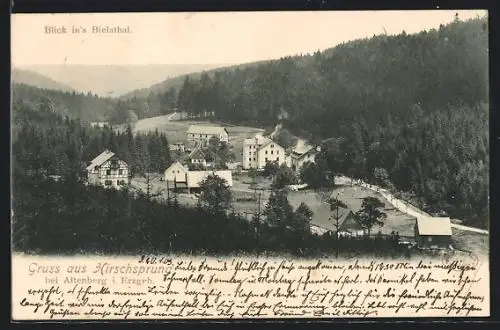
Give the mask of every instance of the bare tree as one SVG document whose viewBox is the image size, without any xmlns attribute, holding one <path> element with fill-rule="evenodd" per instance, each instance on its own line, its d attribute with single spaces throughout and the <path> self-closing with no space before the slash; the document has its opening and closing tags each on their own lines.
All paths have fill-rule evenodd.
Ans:
<svg viewBox="0 0 500 330">
<path fill-rule="evenodd" d="M 335 214 L 330 217 L 330 220 L 332 217 L 335 221 L 334 220 L 335 234 L 336 240 L 338 240 L 339 236 L 339 230 L 340 226 L 339 219 L 340 221 L 339 209 L 341 208 L 345 209 L 348 208 L 347 205 L 338 198 L 342 192 L 338 192 L 335 196 L 336 197 L 331 197 L 328 201 L 328 202 L 330 206 L 330 211 L 334 212 L 335 210 Z M 336 257 L 338 257 L 339 251 L 338 241 L 336 247 Z"/>
</svg>

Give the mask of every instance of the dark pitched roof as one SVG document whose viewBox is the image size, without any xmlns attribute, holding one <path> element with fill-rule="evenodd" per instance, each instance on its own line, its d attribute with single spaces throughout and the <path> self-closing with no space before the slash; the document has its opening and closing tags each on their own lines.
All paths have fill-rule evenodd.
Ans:
<svg viewBox="0 0 500 330">
<path fill-rule="evenodd" d="M 205 159 L 205 156 L 203 152 L 200 148 L 196 148 L 190 153 L 189 158 L 192 159 Z"/>
<path fill-rule="evenodd" d="M 353 231 L 362 230 L 364 229 L 356 215 L 350 210 L 351 211 L 344 212 L 339 220 L 339 227 L 338 231 L 344 231 L 349 232 Z"/>
</svg>

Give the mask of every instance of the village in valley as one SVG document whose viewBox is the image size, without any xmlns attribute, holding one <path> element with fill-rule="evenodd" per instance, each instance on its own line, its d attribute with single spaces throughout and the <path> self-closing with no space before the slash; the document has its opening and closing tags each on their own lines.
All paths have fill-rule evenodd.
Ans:
<svg viewBox="0 0 500 330">
<path fill-rule="evenodd" d="M 382 34 L 336 42 L 321 50 L 292 54 L 269 60 L 257 59 L 232 65 L 123 65 L 114 67 L 57 65 L 13 68 L 12 113 L 13 243 L 16 251 L 40 253 L 97 253 L 120 254 L 157 253 L 218 254 L 248 253 L 293 254 L 297 256 L 366 255 L 409 257 L 413 255 L 446 255 L 489 256 L 489 120 L 487 17 L 471 16 L 467 21 L 453 15 L 441 18 L 443 23 L 408 33 L 399 26 L 394 35 Z M 86 87 L 67 85 L 76 79 Z M 195 42 L 188 52 L 197 53 Z"/>
<path fill-rule="evenodd" d="M 404 246 L 437 251 L 455 250 L 471 252 L 452 240 L 453 230 L 471 232 L 480 236 L 487 234 L 484 230 L 462 226 L 448 217 L 432 216 L 403 200 L 399 200 L 386 189 L 341 175 L 334 177 L 330 188 L 313 189 L 301 179 L 300 172 L 315 162 L 315 158 L 322 148 L 295 137 L 291 146 L 286 148 L 279 144 L 276 138 L 282 128 L 280 123 L 267 136 L 261 129 L 254 133 L 237 133 L 238 139 L 230 135 L 227 128 L 206 122 L 194 122 L 185 125 L 180 120 L 181 128 L 187 127 L 184 140 L 180 140 L 176 131 L 177 141 L 169 146 L 175 160 L 162 174 L 150 173 L 144 176 L 132 177 L 126 163 L 108 149 L 92 160 L 88 168 L 88 183 L 116 189 L 131 187 L 156 196 L 163 200 L 173 200 L 184 205 L 193 207 L 199 204 L 199 197 L 204 188 L 203 182 L 214 176 L 220 178 L 232 193 L 231 211 L 239 214 L 249 221 L 256 216 L 261 217 L 273 186 L 273 178 L 281 168 L 289 177 L 288 183 L 278 188 L 287 191 L 288 198 L 295 209 L 302 204 L 312 207 L 309 225 L 312 233 L 317 235 L 334 234 L 339 237 L 360 238 L 379 235 L 394 237 Z M 382 216 L 367 225 L 358 216 L 364 198 L 375 201 Z M 166 116 L 155 118 L 159 122 L 166 120 L 171 122 L 180 116 L 175 112 Z M 104 122 L 91 124 L 101 128 L 110 125 Z M 235 149 L 242 150 L 239 158 L 231 152 Z M 240 144 L 234 148 L 230 141 Z M 273 175 L 264 175 L 270 171 L 274 171 Z"/>
</svg>

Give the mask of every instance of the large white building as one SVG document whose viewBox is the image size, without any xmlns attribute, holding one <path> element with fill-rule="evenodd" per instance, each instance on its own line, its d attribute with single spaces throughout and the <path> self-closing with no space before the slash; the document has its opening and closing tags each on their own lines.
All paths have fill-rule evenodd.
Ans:
<svg viewBox="0 0 500 330">
<path fill-rule="evenodd" d="M 204 146 L 208 145 L 211 138 L 216 137 L 222 142 L 228 143 L 229 142 L 227 130 L 223 127 L 217 126 L 193 125 L 190 125 L 187 131 L 187 139 L 188 143 L 192 146 Z"/>
<path fill-rule="evenodd" d="M 245 139 L 243 145 L 243 169 L 263 169 L 267 162 L 272 162 L 276 161 L 279 165 L 283 164 L 287 164 L 285 152 L 285 149 L 274 141 L 261 135 L 257 135 L 252 138 Z"/>
<path fill-rule="evenodd" d="M 125 162 L 117 158 L 115 154 L 109 150 L 105 150 L 99 155 L 91 161 L 91 164 L 87 166 L 87 176 L 89 184 L 101 185 L 107 188 L 113 188 L 118 189 L 129 184 L 130 183 L 129 168 Z"/>
</svg>

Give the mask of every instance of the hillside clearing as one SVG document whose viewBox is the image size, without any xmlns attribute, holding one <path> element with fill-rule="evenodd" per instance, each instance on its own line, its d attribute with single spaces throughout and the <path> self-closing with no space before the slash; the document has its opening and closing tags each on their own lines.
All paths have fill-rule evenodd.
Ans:
<svg viewBox="0 0 500 330">
<path fill-rule="evenodd" d="M 160 133 L 166 134 L 170 144 L 181 142 L 186 142 L 186 131 L 190 125 L 220 125 L 206 121 L 184 120 L 180 121 L 175 114 L 148 118 L 140 120 L 134 124 L 134 133 L 143 132 L 141 133 L 154 132 L 156 129 Z M 224 125 L 220 124 L 226 128 L 229 134 L 229 141 L 236 158 L 236 162 L 242 162 L 243 140 L 263 131 L 263 129 L 245 126 L 238 126 Z"/>
</svg>

